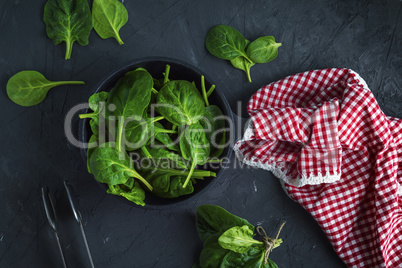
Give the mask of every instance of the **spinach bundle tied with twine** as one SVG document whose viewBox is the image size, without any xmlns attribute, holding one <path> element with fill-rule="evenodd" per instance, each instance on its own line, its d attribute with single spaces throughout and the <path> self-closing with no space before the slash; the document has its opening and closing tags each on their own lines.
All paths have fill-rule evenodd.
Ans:
<svg viewBox="0 0 402 268">
<path fill-rule="evenodd" d="M 198 262 L 193 265 L 193 268 L 201 267 L 218 268 L 248 267 L 263 268 L 277 268 L 277 265 L 268 257 L 271 251 L 282 243 L 282 239 L 278 238 L 279 234 L 285 223 L 282 223 L 274 239 L 267 236 L 265 230 L 260 226 L 255 227 L 246 220 L 230 213 L 221 207 L 214 205 L 202 205 L 197 208 L 196 221 L 196 227 L 200 238 L 204 244 Z M 254 230 L 262 237 L 262 241 L 254 239 Z"/>
</svg>

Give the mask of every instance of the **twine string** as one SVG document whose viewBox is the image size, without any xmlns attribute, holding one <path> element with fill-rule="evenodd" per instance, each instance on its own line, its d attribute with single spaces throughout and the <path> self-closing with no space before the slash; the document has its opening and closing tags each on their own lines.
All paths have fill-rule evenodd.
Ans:
<svg viewBox="0 0 402 268">
<path fill-rule="evenodd" d="M 257 226 L 256 231 L 257 229 L 258 234 L 262 236 L 262 239 L 265 246 L 264 260 L 264 264 L 267 264 L 268 258 L 270 253 L 273 249 L 278 239 L 280 233 L 285 223 L 285 221 L 283 221 L 274 239 L 267 236 L 266 232 L 265 231 L 262 226 Z"/>
</svg>

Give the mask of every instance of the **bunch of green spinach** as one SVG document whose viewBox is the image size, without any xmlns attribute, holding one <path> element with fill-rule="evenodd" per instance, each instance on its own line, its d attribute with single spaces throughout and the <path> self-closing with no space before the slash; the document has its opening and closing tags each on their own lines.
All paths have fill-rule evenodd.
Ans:
<svg viewBox="0 0 402 268">
<path fill-rule="evenodd" d="M 272 36 L 264 36 L 258 38 L 252 42 L 244 38 L 244 36 L 238 31 L 230 26 L 222 25 L 217 25 L 208 32 L 205 42 L 207 50 L 213 55 L 224 60 L 229 60 L 234 67 L 244 71 L 246 74 L 249 82 L 251 82 L 250 68 L 257 63 L 268 63 L 277 57 L 278 53 L 278 48 L 283 44 L 275 42 L 275 38 Z"/>
<path fill-rule="evenodd" d="M 108 193 L 122 196 L 139 205 L 145 205 L 145 191 L 149 191 L 156 196 L 166 198 L 174 198 L 194 192 L 194 184 L 198 180 L 217 176 L 213 171 L 197 169 L 197 165 L 203 165 L 209 161 L 216 162 L 222 153 L 226 142 L 225 119 L 221 110 L 215 105 L 209 105 L 208 99 L 215 87 L 213 86 L 207 91 L 205 87 L 205 78 L 201 76 L 201 90 L 197 90 L 196 84 L 186 80 L 169 80 L 170 65 L 167 65 L 162 79 L 155 79 L 146 69 L 140 68 L 128 72 L 120 78 L 110 92 L 99 92 L 92 95 L 88 101 L 91 112 L 79 115 L 81 119 L 88 118 L 92 134 L 89 140 L 87 152 L 87 165 L 89 173 L 92 173 L 97 181 L 108 185 Z M 135 161 L 129 156 L 134 154 L 140 157 Z M 148 164 L 144 164 L 144 160 L 148 160 Z"/>
<path fill-rule="evenodd" d="M 124 44 L 119 34 L 119 30 L 125 25 L 128 19 L 128 13 L 124 5 L 117 0 L 94 0 L 92 7 L 92 15 L 87 0 L 48 0 L 45 6 L 43 20 L 46 25 L 46 31 L 48 36 L 56 46 L 65 41 L 66 47 L 65 60 L 70 59 L 74 42 L 78 42 L 82 46 L 88 45 L 89 41 L 89 37 L 93 27 L 100 37 L 104 39 L 112 37 L 116 39 L 120 44 Z"/>
<path fill-rule="evenodd" d="M 193 265 L 193 268 L 202 267 L 207 267 L 212 268 L 216 267 L 225 268 L 242 267 L 277 268 L 277 266 L 273 261 L 269 259 L 265 262 L 266 247 L 263 242 L 253 238 L 255 227 L 246 220 L 230 213 L 221 207 L 213 205 L 202 205 L 197 208 L 196 221 L 196 226 L 198 234 L 204 245 L 200 255 L 199 261 Z M 282 239 L 275 239 L 273 248 L 277 247 L 282 243 Z"/>
</svg>

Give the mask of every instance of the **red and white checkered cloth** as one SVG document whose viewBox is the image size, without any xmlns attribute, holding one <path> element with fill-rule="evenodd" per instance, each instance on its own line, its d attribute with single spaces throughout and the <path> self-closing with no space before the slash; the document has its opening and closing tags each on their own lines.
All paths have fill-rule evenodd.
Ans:
<svg viewBox="0 0 402 268">
<path fill-rule="evenodd" d="M 272 171 L 282 182 L 285 190 L 290 197 L 304 207 L 317 221 L 327 236 L 340 258 L 350 267 L 402 267 L 402 120 L 384 115 L 364 80 L 356 73 L 348 69 L 325 69 L 300 73 L 263 87 L 254 94 L 248 103 L 248 111 L 252 119 L 248 125 L 243 139 L 237 142 L 234 149 L 239 160 L 251 165 Z"/>
</svg>

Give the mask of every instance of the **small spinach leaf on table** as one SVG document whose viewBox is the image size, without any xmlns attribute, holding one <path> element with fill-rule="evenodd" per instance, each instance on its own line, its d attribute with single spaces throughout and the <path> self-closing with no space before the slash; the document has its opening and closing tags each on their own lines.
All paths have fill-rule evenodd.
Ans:
<svg viewBox="0 0 402 268">
<path fill-rule="evenodd" d="M 52 40 L 55 45 L 59 45 L 62 41 L 66 43 L 66 50 L 65 59 L 70 59 L 73 45 L 74 42 L 78 42 L 80 45 L 84 46 L 88 44 L 88 40 L 92 29 L 92 21 L 90 9 L 87 0 L 48 0 L 45 6 L 43 19 L 46 25 L 47 36 Z"/>
<path fill-rule="evenodd" d="M 219 58 L 227 60 L 232 60 L 240 56 L 247 58 L 248 57 L 245 51 L 247 45 L 247 41 L 240 32 L 232 27 L 224 25 L 217 25 L 210 30 L 207 35 L 205 42 L 207 50 L 213 55 Z"/>
<path fill-rule="evenodd" d="M 157 95 L 157 110 L 164 118 L 173 124 L 178 126 L 195 124 L 202 118 L 205 113 L 205 105 L 202 97 L 195 85 L 188 81 L 182 80 L 175 80 L 168 83 L 164 86 L 162 88 Z"/>
<path fill-rule="evenodd" d="M 126 9 L 122 3 L 117 0 L 94 0 L 92 7 L 92 19 L 93 25 L 95 30 L 101 38 L 105 39 L 113 37 L 117 40 L 119 44 L 124 44 L 119 34 L 119 30 L 127 23 L 128 19 L 128 13 Z"/>
<path fill-rule="evenodd" d="M 144 69 L 140 68 L 126 73 L 124 77 L 120 79 L 110 93 L 107 104 L 106 117 L 109 120 L 117 120 L 115 134 L 116 138 L 116 147 L 118 151 L 122 151 L 122 147 L 123 143 L 122 139 L 124 132 L 124 126 L 127 119 L 138 120 L 142 117 L 151 100 L 151 93 L 153 85 L 153 81 L 152 76 Z M 115 109 L 111 109 L 112 106 Z"/>
<path fill-rule="evenodd" d="M 251 60 L 255 62 L 256 63 L 266 63 L 271 61 L 277 57 L 278 53 L 278 48 L 282 45 L 281 43 L 277 43 L 275 42 L 275 38 L 272 36 L 265 36 L 257 39 L 252 42 L 247 48 L 247 54 Z"/>
<path fill-rule="evenodd" d="M 47 80 L 42 74 L 36 71 L 28 70 L 19 72 L 11 77 L 8 81 L 6 87 L 7 94 L 10 99 L 15 103 L 22 106 L 33 106 L 38 104 L 42 102 L 46 97 L 48 91 L 54 87 L 62 85 L 75 84 L 86 84 L 81 81 L 56 81 L 56 82 Z"/>
<path fill-rule="evenodd" d="M 113 143 L 109 142 L 94 149 L 90 158 L 90 168 L 96 180 L 100 182 L 112 185 L 123 184 L 127 182 L 131 178 L 135 178 L 142 182 L 148 189 L 152 190 L 152 186 L 133 168 L 132 169 L 129 157 L 126 152 L 120 152 L 115 149 Z"/>
</svg>

